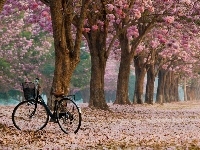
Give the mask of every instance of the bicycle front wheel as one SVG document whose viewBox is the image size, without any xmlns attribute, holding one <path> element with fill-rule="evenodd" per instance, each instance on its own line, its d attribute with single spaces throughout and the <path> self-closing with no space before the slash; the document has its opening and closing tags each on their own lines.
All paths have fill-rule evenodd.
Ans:
<svg viewBox="0 0 200 150">
<path fill-rule="evenodd" d="M 27 131 L 37 131 L 42 129 L 47 125 L 49 118 L 49 116 L 44 106 L 41 102 L 37 102 L 37 105 L 36 105 L 34 100 L 29 100 L 19 103 L 14 109 L 12 115 L 12 120 L 15 127 L 20 130 Z"/>
<path fill-rule="evenodd" d="M 81 111 L 79 107 L 77 105 L 73 100 L 66 98 L 64 98 L 60 100 L 57 106 L 57 117 L 58 123 L 60 127 L 64 133 L 77 133 L 80 128 L 81 124 Z"/>
</svg>

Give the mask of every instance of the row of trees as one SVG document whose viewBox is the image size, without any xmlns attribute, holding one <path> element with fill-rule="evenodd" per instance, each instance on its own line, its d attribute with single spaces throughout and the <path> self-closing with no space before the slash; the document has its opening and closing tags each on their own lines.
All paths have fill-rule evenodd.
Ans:
<svg viewBox="0 0 200 150">
<path fill-rule="evenodd" d="M 8 99 L 10 96 L 16 99 L 20 99 L 21 93 L 21 88 L 20 83 L 24 81 L 32 81 L 35 77 L 39 76 L 41 78 L 41 82 L 43 89 L 43 94 L 50 96 L 49 94 L 51 89 L 51 84 L 55 67 L 54 57 L 55 57 L 54 51 L 53 40 L 52 35 L 45 31 L 40 30 L 34 26 L 30 24 L 26 24 L 26 19 L 23 19 L 27 14 L 23 12 L 19 12 L 12 15 L 7 15 L 1 16 L 1 27 L 0 36 L 1 40 L 0 65 L 1 69 L 0 76 L 1 80 L 0 81 L 0 98 Z M 80 55 L 81 62 L 79 64 L 73 74 L 70 87 L 72 93 L 79 93 L 77 99 L 83 98 L 84 102 L 89 102 L 89 93 L 90 69 L 91 65 L 89 53 L 85 50 L 84 43 L 81 45 L 82 49 Z M 115 63 L 111 62 L 111 66 L 108 68 L 110 74 L 116 74 Z M 108 83 L 107 87 L 107 91 L 111 91 L 115 90 L 115 86 L 110 86 Z M 111 84 L 112 80 L 109 78 L 107 78 Z M 112 71 L 109 69 L 113 69 Z"/>
<path fill-rule="evenodd" d="M 198 45 L 199 33 L 199 1 L 192 1 L 187 0 L 177 1 L 169 0 L 165 1 L 157 0 L 146 0 L 142 1 L 138 0 L 111 0 L 107 1 L 101 0 L 97 0 L 91 3 L 89 0 L 75 1 L 70 0 L 66 1 L 59 0 L 55 1 L 49 0 L 42 0 L 47 6 L 42 5 L 40 1 L 21 1 L 17 2 L 9 0 L 6 11 L 2 13 L 4 14 L 12 8 L 29 11 L 28 22 L 36 24 L 47 31 L 53 31 L 55 50 L 55 68 L 52 91 L 68 93 L 70 81 L 74 70 L 80 60 L 80 44 L 83 36 L 91 56 L 91 69 L 90 96 L 89 105 L 106 110 L 108 107 L 105 100 L 104 87 L 104 79 L 106 64 L 108 57 L 113 58 L 118 58 L 120 62 L 119 71 L 117 82 L 117 90 L 115 103 L 120 104 L 131 104 L 128 95 L 128 88 L 130 68 L 132 62 L 134 62 L 135 73 L 136 79 L 134 97 L 133 101 L 140 104 L 144 102 L 142 98 L 143 92 L 145 75 L 147 74 L 146 95 L 145 102 L 149 103 L 153 103 L 153 95 L 155 78 L 158 74 L 159 79 L 159 83 L 157 95 L 157 102 L 163 103 L 172 100 L 178 100 L 178 85 L 180 76 L 184 76 L 189 77 L 194 76 L 194 72 L 198 70 L 199 59 Z"/>
</svg>

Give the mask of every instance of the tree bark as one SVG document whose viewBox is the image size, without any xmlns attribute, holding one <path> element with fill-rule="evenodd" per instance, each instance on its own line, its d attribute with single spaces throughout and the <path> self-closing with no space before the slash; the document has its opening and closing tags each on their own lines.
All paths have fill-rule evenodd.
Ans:
<svg viewBox="0 0 200 150">
<path fill-rule="evenodd" d="M 170 73 L 172 74 L 171 77 L 171 84 L 170 97 L 170 101 L 173 102 L 179 101 L 178 87 L 179 85 L 178 86 L 179 79 L 180 78 L 173 73 L 175 72 Z"/>
<path fill-rule="evenodd" d="M 187 101 L 187 97 L 186 86 L 186 77 L 184 77 L 183 92 L 184 90 L 184 101 Z"/>
<path fill-rule="evenodd" d="M 0 0 L 0 15 L 6 2 L 6 0 Z"/>
<path fill-rule="evenodd" d="M 143 99 L 144 81 L 145 76 L 146 72 L 146 69 L 144 65 L 144 57 L 141 55 L 137 56 L 135 56 L 134 59 L 135 71 L 136 81 L 135 86 L 134 97 L 133 102 L 139 104 L 143 104 L 144 100 Z"/>
<path fill-rule="evenodd" d="M 164 102 L 168 103 L 169 101 L 170 103 L 170 92 L 171 88 L 170 90 L 171 85 L 170 87 L 171 81 L 171 74 L 168 70 L 168 72 L 166 72 L 166 78 L 164 90 Z"/>
<path fill-rule="evenodd" d="M 166 103 L 170 102 L 179 101 L 178 86 L 178 80 L 179 78 L 174 73 L 170 71 L 160 70 L 159 73 L 159 79 L 158 83 L 157 96 L 156 100 L 157 102 L 163 104 L 161 103 Z"/>
<path fill-rule="evenodd" d="M 178 95 L 178 77 L 174 75 L 175 74 L 171 71 L 168 71 L 166 75 L 166 81 L 164 91 L 164 96 L 165 102 L 170 102 L 177 101 L 179 100 Z"/>
<path fill-rule="evenodd" d="M 131 60 L 132 56 L 129 53 L 129 44 L 128 39 L 126 35 L 126 31 L 125 33 L 121 33 L 119 37 L 120 44 L 121 48 L 121 58 L 119 70 L 117 84 L 117 88 L 116 99 L 114 103 L 117 104 L 131 104 L 129 100 L 128 93 L 128 86 L 129 80 L 130 68 Z"/>
<path fill-rule="evenodd" d="M 87 8 L 93 10 L 91 11 L 96 13 L 91 13 L 91 12 L 87 14 L 88 22 L 85 27 L 91 29 L 89 32 L 84 32 L 84 35 L 88 43 L 89 48 L 91 57 L 91 71 L 90 90 L 90 94 L 89 107 L 94 107 L 99 109 L 108 110 L 108 106 L 106 102 L 104 90 L 104 79 L 106 64 L 109 54 L 109 50 L 107 50 L 106 46 L 106 42 L 108 31 L 108 25 L 106 7 L 107 2 L 104 0 L 100 0 L 95 2 L 95 4 L 91 3 L 91 5 Z M 102 26 L 97 22 L 100 20 L 105 23 Z M 99 25 L 97 29 L 93 29 L 93 25 Z"/>
<path fill-rule="evenodd" d="M 80 60 L 80 47 L 82 36 L 82 30 L 85 16 L 86 16 L 87 1 L 83 1 L 81 11 L 78 22 L 76 28 L 77 31 L 75 39 L 73 38 L 72 29 L 72 24 L 74 17 L 74 10 L 73 1 L 66 1 L 68 2 L 61 0 L 49 0 L 49 3 L 51 14 L 53 30 L 54 43 L 55 51 L 55 67 L 54 76 L 52 84 L 52 90 L 53 92 L 62 93 L 66 95 L 68 94 L 69 90 L 69 86 L 70 82 L 73 72 L 77 65 Z M 48 105 L 53 107 L 53 100 L 49 100 Z"/>
<path fill-rule="evenodd" d="M 200 84 L 198 80 L 199 79 L 191 79 L 190 82 L 190 84 L 186 86 L 186 95 L 188 95 L 188 100 L 199 100 L 200 98 L 199 94 L 200 90 L 199 85 Z"/>
<path fill-rule="evenodd" d="M 157 92 L 156 99 L 156 103 L 163 104 L 165 102 L 164 99 L 164 91 L 166 80 L 166 71 L 162 69 L 160 71 L 159 69 L 158 78 L 158 83 Z"/>
<path fill-rule="evenodd" d="M 147 74 L 147 79 L 146 90 L 145 99 L 145 103 L 149 104 L 153 104 L 154 90 L 155 75 L 154 65 L 152 64 L 151 64 L 146 67 L 148 67 Z"/>
<path fill-rule="evenodd" d="M 90 51 L 91 57 L 91 71 L 90 90 L 90 94 L 89 107 L 93 107 L 105 110 L 109 109 L 105 99 L 104 86 L 104 79 L 106 63 L 107 60 L 106 49 L 105 41 L 104 40 L 106 35 L 99 30 L 97 31 L 92 31 L 86 34 L 85 36 L 87 40 Z"/>
</svg>

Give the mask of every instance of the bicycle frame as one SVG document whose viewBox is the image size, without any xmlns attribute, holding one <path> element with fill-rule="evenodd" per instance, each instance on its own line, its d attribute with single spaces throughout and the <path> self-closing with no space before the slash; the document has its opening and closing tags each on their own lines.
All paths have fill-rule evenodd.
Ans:
<svg viewBox="0 0 200 150">
<path fill-rule="evenodd" d="M 40 99 L 40 101 L 45 108 L 48 114 L 51 118 L 55 118 L 56 116 L 53 115 L 55 114 L 58 101 L 59 100 L 55 100 L 55 103 L 53 113 L 51 111 L 47 105 L 44 101 L 39 93 L 39 80 L 37 79 L 35 80 L 36 90 L 36 96 L 35 101 L 36 99 L 35 107 L 33 111 L 30 116 L 31 118 L 35 113 L 37 108 L 37 104 L 39 101 Z"/>
<path fill-rule="evenodd" d="M 41 103 L 42 103 L 46 110 L 48 114 L 51 118 L 55 118 L 57 116 L 54 116 L 55 111 L 56 113 L 56 109 L 58 101 L 59 100 L 55 100 L 55 105 L 53 110 L 53 114 L 47 105 L 42 98 L 41 95 L 38 95 L 38 99 L 37 97 L 35 105 L 35 111 L 37 108 L 37 103 L 39 102 L 39 98 Z"/>
<path fill-rule="evenodd" d="M 53 115 L 56 113 L 56 109 L 58 102 L 58 100 L 55 100 L 54 105 L 53 114 L 47 105 L 44 101 L 39 93 L 39 79 L 36 78 L 35 82 L 36 88 L 36 96 L 35 100 L 36 100 L 34 111 L 32 112 L 30 117 L 32 117 L 35 113 L 37 108 L 37 104 L 39 101 L 40 99 L 40 101 L 45 108 L 48 114 L 51 118 L 56 119 L 56 116 Z M 75 95 L 69 95 L 62 97 L 64 98 L 68 98 L 73 97 L 73 99 L 75 99 Z"/>
<path fill-rule="evenodd" d="M 12 120 L 15 127 L 20 130 L 32 130 L 36 131 L 41 130 L 46 126 L 48 122 L 58 123 L 61 130 L 65 133 L 77 133 L 80 128 L 82 119 L 81 116 L 81 110 L 79 106 L 74 102 L 75 98 L 75 95 L 65 95 L 58 93 L 52 93 L 52 94 L 55 98 L 54 102 L 54 106 L 53 110 L 49 107 L 40 94 L 40 89 L 39 80 L 40 79 L 36 78 L 35 83 L 35 88 L 34 88 L 32 83 L 30 83 L 30 91 L 32 88 L 32 93 L 28 93 L 29 87 L 27 84 L 27 91 L 24 86 L 23 88 L 24 94 L 26 100 L 22 102 L 19 103 L 14 109 L 12 115 Z M 37 121 L 39 126 L 32 125 Z M 22 121 L 27 122 L 25 123 L 21 123 Z M 34 120 L 37 119 L 38 121 Z M 30 99 L 28 98 L 31 97 Z M 22 113 L 24 112 L 25 114 Z"/>
</svg>

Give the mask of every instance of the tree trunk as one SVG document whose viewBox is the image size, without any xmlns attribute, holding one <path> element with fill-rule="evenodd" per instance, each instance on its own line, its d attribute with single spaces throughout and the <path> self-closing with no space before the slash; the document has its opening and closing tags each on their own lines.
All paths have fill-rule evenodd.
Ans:
<svg viewBox="0 0 200 150">
<path fill-rule="evenodd" d="M 158 74 L 158 83 L 157 92 L 156 99 L 156 103 L 163 104 L 165 100 L 164 99 L 164 91 L 166 80 L 166 71 L 162 69 L 161 69 Z"/>
<path fill-rule="evenodd" d="M 160 104 L 164 103 L 169 102 L 179 101 L 178 87 L 178 83 L 179 79 L 173 72 L 167 71 L 162 69 L 162 70 L 159 71 L 158 78 L 159 78 L 158 81 L 157 95 L 156 100 L 157 103 L 162 103 Z"/>
<path fill-rule="evenodd" d="M 147 79 L 146 90 L 145 99 L 145 103 L 149 104 L 153 104 L 154 90 L 155 73 L 154 69 L 154 65 L 152 64 L 151 64 L 146 67 L 148 67 L 147 74 Z"/>
<path fill-rule="evenodd" d="M 171 74 L 168 70 L 168 72 L 166 72 L 166 78 L 164 90 L 164 102 L 168 103 L 169 101 L 170 103 L 170 92 L 171 88 L 170 90 L 171 85 L 170 87 L 171 81 Z"/>
<path fill-rule="evenodd" d="M 197 99 L 195 97 L 195 89 L 196 91 L 195 87 L 189 86 L 188 87 L 187 85 L 186 90 L 188 97 L 188 99 L 189 101 Z"/>
<path fill-rule="evenodd" d="M 178 86 L 179 77 L 174 74 L 174 72 L 172 72 L 171 79 L 171 85 L 170 96 L 170 100 L 174 102 L 179 101 Z"/>
<path fill-rule="evenodd" d="M 200 100 L 200 96 L 199 92 L 200 94 L 200 89 L 199 80 L 198 79 L 194 81 L 196 81 L 196 88 L 195 92 L 196 100 Z"/>
<path fill-rule="evenodd" d="M 131 103 L 128 96 L 128 85 L 129 81 L 130 67 L 130 57 L 129 59 L 127 55 L 126 58 L 127 59 L 121 59 L 119 71 L 117 83 L 117 88 L 116 99 L 114 103 L 117 104 L 131 104 Z"/>
<path fill-rule="evenodd" d="M 184 101 L 187 101 L 187 97 L 186 86 L 186 77 L 184 77 L 184 83 L 183 87 L 184 95 Z"/>
<path fill-rule="evenodd" d="M 121 58 L 119 70 L 117 84 L 117 88 L 116 99 L 114 103 L 117 104 L 131 104 L 129 100 L 128 93 L 128 86 L 129 80 L 130 68 L 131 60 L 132 56 L 129 53 L 129 44 L 128 39 L 125 31 L 125 33 L 120 34 L 119 38 L 121 49 Z"/>
<path fill-rule="evenodd" d="M 140 55 L 141 56 L 135 56 L 134 59 L 135 70 L 136 80 L 135 86 L 134 97 L 133 102 L 138 104 L 142 104 L 144 102 L 143 97 L 144 84 L 144 80 L 146 72 L 146 69 L 144 65 L 144 57 Z"/>
<path fill-rule="evenodd" d="M 107 43 L 108 27 L 109 23 L 107 19 L 107 15 L 106 6 L 107 2 L 104 0 L 100 0 L 102 1 L 96 1 L 96 3 L 90 3 L 91 5 L 87 8 L 92 10 L 89 14 L 88 12 L 87 16 L 88 20 L 86 26 L 85 24 L 85 28 L 87 28 L 92 29 L 88 32 L 84 32 L 84 35 L 88 43 L 89 48 L 91 57 L 91 71 L 90 90 L 90 94 L 89 107 L 94 107 L 99 109 L 108 110 L 108 106 L 106 102 L 104 90 L 104 79 L 106 64 L 109 54 L 109 50 L 107 50 Z M 97 29 L 93 29 L 94 25 L 97 25 L 98 27 Z M 99 24 L 99 20 L 100 21 L 104 22 L 104 24 Z M 92 13 L 91 12 L 96 12 L 94 13 L 96 14 Z"/>
<path fill-rule="evenodd" d="M 106 63 L 107 59 L 106 54 L 106 46 L 104 41 L 105 35 L 100 31 L 91 31 L 89 34 L 88 32 L 86 38 L 89 46 L 91 57 L 91 71 L 90 90 L 90 95 L 89 106 L 105 110 L 109 109 L 105 99 L 104 86 L 104 78 Z"/>
<path fill-rule="evenodd" d="M 165 102 L 179 101 L 177 100 L 179 100 L 178 91 L 178 77 L 174 75 L 176 74 L 172 73 L 174 72 L 168 71 L 166 75 L 166 81 L 164 91 L 164 96 Z"/>
<path fill-rule="evenodd" d="M 0 0 L 0 15 L 6 2 L 6 0 Z"/>
<path fill-rule="evenodd" d="M 179 94 L 179 77 L 177 77 L 175 81 L 175 99 L 176 101 L 180 101 Z"/>
<path fill-rule="evenodd" d="M 105 64 L 98 61 L 98 57 L 94 57 L 93 55 L 92 62 L 91 74 L 90 89 L 90 98 L 89 105 L 90 107 L 94 107 L 99 108 L 104 110 L 108 109 L 108 107 L 105 99 L 104 86 L 104 78 Z"/>
<path fill-rule="evenodd" d="M 199 98 L 199 87 L 198 89 L 199 85 L 198 80 L 196 79 L 192 79 L 191 82 L 191 84 L 187 86 L 186 87 L 186 94 L 188 98 L 188 100 L 198 100 Z"/>
<path fill-rule="evenodd" d="M 53 30 L 54 43 L 55 51 L 55 67 L 54 76 L 52 84 L 52 91 L 50 92 L 62 93 L 66 95 L 68 94 L 69 90 L 69 86 L 70 82 L 73 72 L 77 65 L 80 60 L 80 47 L 82 36 L 82 34 L 83 22 L 86 15 L 87 2 L 82 4 L 81 12 L 78 21 L 78 26 L 76 26 L 77 33 L 76 34 L 75 39 L 73 38 L 72 29 L 72 23 L 74 18 L 73 14 L 74 10 L 73 1 L 68 1 L 66 4 L 66 1 L 60 0 L 50 0 L 49 3 L 51 14 Z M 53 100 L 49 100 L 47 104 L 53 108 Z"/>
</svg>

